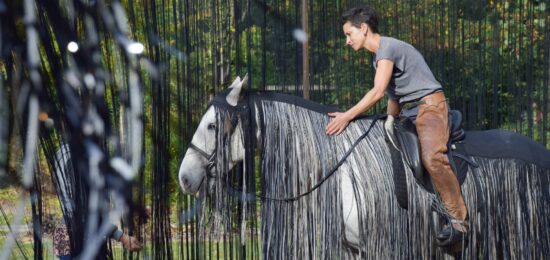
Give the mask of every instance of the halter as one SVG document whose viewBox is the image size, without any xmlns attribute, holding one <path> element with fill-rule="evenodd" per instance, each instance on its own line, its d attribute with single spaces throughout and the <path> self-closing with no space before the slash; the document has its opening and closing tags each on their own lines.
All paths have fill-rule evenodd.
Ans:
<svg viewBox="0 0 550 260">
<path fill-rule="evenodd" d="M 215 158 L 217 149 L 214 149 L 210 155 L 202 149 L 198 147 L 194 144 L 191 141 L 189 144 L 189 148 L 192 149 L 197 152 L 205 158 L 208 162 L 208 164 L 206 168 L 207 170 L 207 175 L 210 177 L 214 178 L 217 176 L 216 175 L 213 171 L 213 170 L 216 166 Z"/>
<path fill-rule="evenodd" d="M 214 170 L 216 166 L 216 158 L 217 148 L 214 149 L 210 155 L 204 150 L 200 148 L 191 142 L 190 141 L 188 148 L 189 148 L 197 152 L 209 162 L 206 168 L 207 172 L 207 177 L 212 178 L 216 178 L 218 177 Z M 213 105 L 227 109 L 238 111 L 246 111 L 249 107 L 246 102 L 240 102 L 235 106 L 230 105 L 225 101 L 225 97 L 220 98 L 220 96 L 217 96 L 209 103 L 206 110 L 207 110 Z M 239 118 L 232 113 L 231 120 L 231 125 L 236 127 Z M 231 128 L 231 131 L 226 134 L 231 135 L 236 128 Z"/>
</svg>

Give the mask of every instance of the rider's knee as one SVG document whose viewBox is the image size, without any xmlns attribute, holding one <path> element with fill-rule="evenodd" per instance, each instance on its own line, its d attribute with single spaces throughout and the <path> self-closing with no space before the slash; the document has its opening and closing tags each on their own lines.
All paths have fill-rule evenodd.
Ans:
<svg viewBox="0 0 550 260">
<path fill-rule="evenodd" d="M 441 152 L 437 151 L 432 151 L 428 152 L 423 152 L 422 154 L 422 158 L 424 166 L 428 172 L 437 172 L 449 165 L 449 162 L 445 154 Z"/>
</svg>

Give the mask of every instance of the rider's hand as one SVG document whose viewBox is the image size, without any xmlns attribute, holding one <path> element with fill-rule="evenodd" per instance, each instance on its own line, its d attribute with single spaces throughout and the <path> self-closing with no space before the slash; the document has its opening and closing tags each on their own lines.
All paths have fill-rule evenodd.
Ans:
<svg viewBox="0 0 550 260">
<path fill-rule="evenodd" d="M 328 115 L 332 118 L 329 124 L 327 125 L 326 130 L 326 134 L 329 135 L 339 135 L 347 127 L 349 123 L 352 119 L 347 113 L 337 112 L 328 113 Z"/>
<path fill-rule="evenodd" d="M 129 236 L 125 234 L 124 233 L 120 239 L 120 241 L 125 249 L 130 251 L 133 252 L 140 250 L 142 247 L 142 245 L 140 241 L 136 238 L 132 236 Z"/>
</svg>

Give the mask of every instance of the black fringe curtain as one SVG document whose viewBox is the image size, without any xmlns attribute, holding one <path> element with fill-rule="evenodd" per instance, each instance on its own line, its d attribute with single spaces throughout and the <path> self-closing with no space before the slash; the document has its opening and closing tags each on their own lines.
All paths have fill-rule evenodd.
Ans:
<svg viewBox="0 0 550 260">
<path fill-rule="evenodd" d="M 540 1 L 489 2 L 481 1 L 370 1 L 310 1 L 310 86 L 313 100 L 346 108 L 357 102 L 371 85 L 374 74 L 370 55 L 364 52 L 356 53 L 345 46 L 339 16 L 344 9 L 361 4 L 370 4 L 376 7 L 381 17 L 380 30 L 382 34 L 404 40 L 412 44 L 423 53 L 437 78 L 444 85 L 453 107 L 462 111 L 466 119 L 465 126 L 471 129 L 504 128 L 521 132 L 544 144 L 548 144 L 548 29 L 548 6 Z M 235 14 L 235 31 L 231 35 L 236 47 L 233 60 L 237 76 L 248 72 L 254 88 L 280 91 L 301 95 L 301 45 L 293 35 L 294 30 L 300 28 L 300 1 L 233 1 L 233 10 L 242 15 Z M 212 22 L 226 14 L 223 10 L 212 9 L 204 19 Z M 221 37 L 211 27 L 197 34 L 212 32 L 211 37 Z M 215 53 L 223 48 L 212 46 L 211 52 Z M 211 8 L 219 6 L 218 1 L 211 1 Z M 383 111 L 383 103 L 375 111 Z M 203 82 L 213 82 L 214 76 Z M 217 72 L 212 66 L 212 74 Z"/>
<path fill-rule="evenodd" d="M 34 242 L 34 258 L 50 257 L 52 252 L 44 250 L 46 205 L 43 200 L 43 187 L 51 187 L 55 190 L 69 233 L 72 256 L 84 259 L 113 257 L 112 250 L 105 239 L 109 228 L 109 214 L 129 212 L 136 208 L 131 202 L 131 179 L 141 166 L 142 126 L 140 73 L 137 69 L 138 57 L 130 47 L 133 42 L 127 36 L 124 13 L 120 2 L 111 2 L 108 6 L 102 2 L 65 1 L 61 3 L 50 1 L 0 1 L 0 12 L 2 19 L 2 76 L 10 81 L 2 90 L 2 97 L 9 97 L 9 101 L 1 104 L 3 109 L 11 110 L 8 125 L 17 126 L 10 129 L 21 129 L 11 132 L 9 137 L 2 136 L 2 144 L 9 138 L 21 138 L 24 168 L 16 175 L 23 176 L 22 183 L 27 192 L 21 195 L 22 207 L 18 207 L 14 224 L 21 226 L 25 200 L 30 199 L 32 210 L 32 227 Z M 9 256 L 14 241 L 18 244 L 24 234 L 14 231 L 8 236 L 0 256 L 3 260 Z M 56 153 L 64 146 L 70 148 L 69 156 L 71 163 L 60 165 L 56 162 Z M 104 53 L 112 54 L 107 62 Z M 9 151 L 8 155 L 14 155 L 18 151 Z M 120 113 L 124 114 L 124 118 L 116 118 Z M 132 235 L 131 230 L 124 231 Z"/>
<path fill-rule="evenodd" d="M 327 104 L 333 104 L 346 109 L 359 100 L 371 85 L 374 74 L 369 53 L 356 53 L 346 47 L 339 20 L 342 11 L 352 6 L 366 3 L 375 6 L 380 13 L 382 34 L 408 41 L 423 53 L 434 73 L 445 87 L 453 107 L 462 111 L 465 117 L 464 126 L 470 129 L 481 129 L 499 127 L 521 132 L 544 144 L 548 144 L 548 41 L 548 6 L 536 1 L 493 2 L 481 1 L 330 1 L 309 1 L 310 33 L 310 87 L 311 99 Z M 145 28 L 141 40 L 158 49 L 148 54 L 161 53 L 155 61 L 163 80 L 150 90 L 154 100 L 162 100 L 169 91 L 170 100 L 165 103 L 152 106 L 154 115 L 166 110 L 176 111 L 166 124 L 152 124 L 154 131 L 164 131 L 169 124 L 172 135 L 157 135 L 154 144 L 177 144 L 178 149 L 168 157 L 171 167 L 169 188 L 178 190 L 176 215 L 177 231 L 171 238 L 177 240 L 179 249 L 172 249 L 173 253 L 183 258 L 219 258 L 222 251 L 225 258 L 239 258 L 229 238 L 222 243 L 207 243 L 198 228 L 200 200 L 180 194 L 174 178 L 179 164 L 209 99 L 226 87 L 225 83 L 238 75 L 249 74 L 251 88 L 280 91 L 298 95 L 302 93 L 301 43 L 295 37 L 301 18 L 300 1 L 220 0 L 175 2 L 166 1 L 146 1 L 147 12 L 129 0 L 128 11 L 135 31 Z M 175 198 L 161 193 L 159 201 Z M 155 152 L 152 161 L 167 155 Z M 384 103 L 375 108 L 375 112 L 383 112 Z"/>
<path fill-rule="evenodd" d="M 125 258 L 152 256 L 156 258 L 238 258 L 242 255 L 229 238 L 217 243 L 200 242 L 197 224 L 201 201 L 181 193 L 176 176 L 181 159 L 210 98 L 226 88 L 235 76 L 248 73 L 251 88 L 302 95 L 302 45 L 296 38 L 302 17 L 300 0 L 214 0 L 200 1 L 186 0 L 60 1 L 26 1 L 35 7 L 36 23 L 25 24 L 23 2 L 0 0 L 1 35 L 0 120 L 0 177 L 10 174 L 7 165 L 10 154 L 8 147 L 9 137 L 14 135 L 14 124 L 20 124 L 21 133 L 26 133 L 28 113 L 16 110 L 27 107 L 31 96 L 35 96 L 54 124 L 50 130 L 41 120 L 40 151 L 50 164 L 44 172 L 52 171 L 53 156 L 62 143 L 69 143 L 78 165 L 85 163 L 87 158 L 79 158 L 84 149 L 79 128 L 70 113 L 95 106 L 110 132 L 90 140 L 108 156 L 119 155 L 129 161 L 138 174 L 134 186 L 125 187 L 125 197 L 134 196 L 138 208 L 152 208 L 149 220 L 140 214 L 136 219 L 123 221 L 124 230 L 141 238 L 146 246 L 140 253 L 116 255 Z M 464 126 L 469 129 L 503 128 L 521 133 L 549 147 L 550 135 L 549 81 L 550 77 L 550 5 L 544 1 L 526 0 L 504 1 L 447 0 L 387 1 L 309 1 L 309 87 L 312 100 L 346 109 L 358 101 L 371 86 L 374 75 L 371 56 L 364 52 L 357 53 L 346 46 L 339 18 L 344 9 L 361 4 L 372 4 L 380 14 L 380 33 L 412 43 L 423 55 L 436 77 L 443 85 L 453 108 L 461 110 L 464 116 Z M 75 94 L 67 84 L 65 71 L 74 72 L 73 67 L 79 72 L 103 73 L 104 95 Z M 26 61 L 29 49 L 26 30 L 34 25 L 37 29 L 40 41 L 38 63 Z M 144 57 L 137 60 L 129 57 L 123 49 L 126 32 L 130 38 L 145 45 Z M 80 42 L 83 56 L 70 60 L 64 46 L 71 40 Z M 136 115 L 129 113 L 130 108 L 143 110 L 142 133 L 134 132 Z M 137 83 L 145 98 L 142 105 L 131 102 Z M 79 174 L 74 181 L 85 183 L 86 167 L 74 166 Z M 39 200 L 34 200 L 36 224 L 42 219 Z M 40 187 L 35 185 L 24 186 L 38 198 Z M 38 67 L 41 84 L 33 83 L 33 72 Z M 82 240 L 77 235 L 73 242 L 76 249 L 81 248 Z M 376 106 L 372 113 L 384 112 L 384 103 Z M 70 93 L 77 96 L 80 103 L 71 103 Z M 134 152 L 136 144 L 143 150 L 137 157 Z M 35 254 L 44 254 L 37 242 Z M 134 142 L 139 137 L 145 139 L 143 144 Z M 13 115 L 24 115 L 22 123 Z M 83 234 L 77 224 L 73 232 Z M 113 13 L 106 16 L 98 8 Z M 115 146 L 108 136 L 116 136 Z M 83 82 L 85 74 L 76 75 Z"/>
</svg>

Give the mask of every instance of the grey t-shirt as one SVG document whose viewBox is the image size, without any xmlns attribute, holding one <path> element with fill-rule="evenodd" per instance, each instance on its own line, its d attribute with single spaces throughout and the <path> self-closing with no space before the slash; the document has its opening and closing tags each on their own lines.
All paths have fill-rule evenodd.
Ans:
<svg viewBox="0 0 550 260">
<path fill-rule="evenodd" d="M 374 59 L 374 66 L 376 70 L 378 60 L 385 59 L 393 61 L 394 65 L 393 73 L 387 89 L 386 93 L 390 99 L 396 100 L 400 103 L 403 103 L 416 100 L 443 88 L 441 84 L 436 80 L 421 54 L 411 45 L 405 42 L 389 37 L 381 37 L 380 41 L 380 45 Z"/>
</svg>

